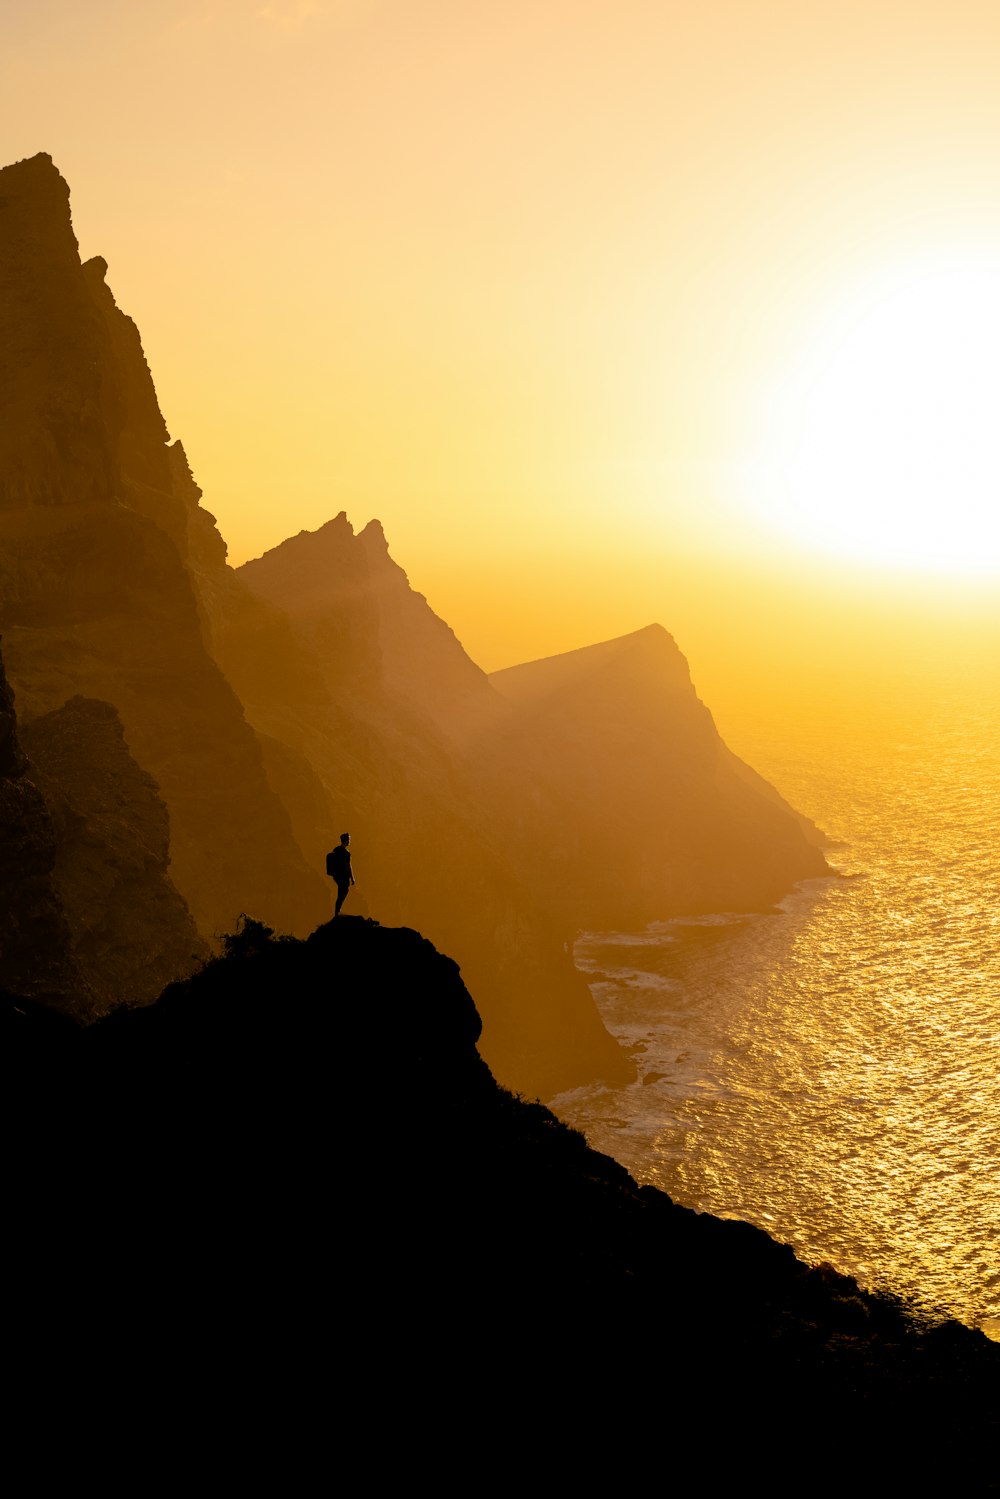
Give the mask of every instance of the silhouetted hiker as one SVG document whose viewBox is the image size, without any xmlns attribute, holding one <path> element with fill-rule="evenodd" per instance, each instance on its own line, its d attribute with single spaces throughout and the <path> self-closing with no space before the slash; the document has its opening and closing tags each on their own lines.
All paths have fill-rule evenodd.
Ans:
<svg viewBox="0 0 1000 1499">
<path fill-rule="evenodd" d="M 342 833 L 340 840 L 340 844 L 327 855 L 326 865 L 328 875 L 335 880 L 338 892 L 333 916 L 338 916 L 350 888 L 355 882 L 352 870 L 350 848 L 350 833 Z"/>
</svg>

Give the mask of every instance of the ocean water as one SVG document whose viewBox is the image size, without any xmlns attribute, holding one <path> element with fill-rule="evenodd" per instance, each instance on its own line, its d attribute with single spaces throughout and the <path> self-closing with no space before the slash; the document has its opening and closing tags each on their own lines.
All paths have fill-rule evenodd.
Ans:
<svg viewBox="0 0 1000 1499">
<path fill-rule="evenodd" d="M 867 1287 L 892 1292 L 923 1311 L 956 1318 L 1000 1340 L 1000 687 L 984 673 L 937 683 L 930 701 L 924 691 L 859 706 L 829 701 L 785 718 L 780 739 L 768 725 L 747 720 L 729 742 L 838 841 L 828 854 L 837 876 L 803 883 L 772 913 L 749 916 L 718 913 L 691 920 L 658 922 L 640 933 L 585 933 L 575 950 L 606 1023 L 638 1060 L 639 1080 L 626 1088 L 589 1087 L 553 1099 L 554 1110 L 632 1172 L 690 1207 L 758 1224 L 809 1263 L 829 1262 Z"/>
</svg>

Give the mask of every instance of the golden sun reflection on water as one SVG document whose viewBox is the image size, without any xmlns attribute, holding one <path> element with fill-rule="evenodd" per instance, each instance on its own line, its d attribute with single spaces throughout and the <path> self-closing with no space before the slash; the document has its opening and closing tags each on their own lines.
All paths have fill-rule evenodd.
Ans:
<svg viewBox="0 0 1000 1499">
<path fill-rule="evenodd" d="M 810 756 L 787 735 L 784 766 L 739 748 L 833 834 L 850 842 L 834 854 L 846 878 L 808 883 L 772 915 L 665 924 L 644 934 L 597 934 L 581 940 L 576 953 L 611 1029 L 638 1054 L 640 1081 L 630 1088 L 581 1090 L 557 1100 L 556 1110 L 632 1171 L 689 1206 L 757 1223 L 810 1262 L 828 1260 L 866 1286 L 895 1293 L 923 1309 L 955 1317 L 1000 1338 L 1000 945 L 1000 857 L 993 830 L 1000 826 L 1000 709 L 994 688 L 991 701 L 940 703 L 934 719 L 897 723 L 890 735 L 840 737 L 835 755 Z"/>
</svg>

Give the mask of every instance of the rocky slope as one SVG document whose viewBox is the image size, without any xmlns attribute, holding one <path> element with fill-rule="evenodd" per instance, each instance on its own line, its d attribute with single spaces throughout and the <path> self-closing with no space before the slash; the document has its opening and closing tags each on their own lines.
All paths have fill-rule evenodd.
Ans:
<svg viewBox="0 0 1000 1499">
<path fill-rule="evenodd" d="M 363 1460 L 394 1485 L 424 1471 L 467 1487 L 518 1479 L 551 1485 L 611 1483 L 625 1471 L 702 1473 L 705 1484 L 765 1481 L 771 1493 L 896 1491 L 991 1492 L 1000 1424 L 1000 1348 L 954 1323 L 935 1328 L 825 1267 L 811 1269 L 749 1225 L 692 1213 L 634 1179 L 546 1110 L 499 1089 L 475 1050 L 481 1023 L 456 966 L 416 933 L 345 917 L 301 941 L 274 942 L 247 928 L 231 952 L 151 1006 L 56 1032 L 38 1011 L 0 1006 L 13 1163 L 12 1362 L 30 1386 L 43 1367 L 58 1366 L 75 1402 L 121 1389 L 167 1421 L 172 1445 L 220 1434 L 227 1469 L 274 1464 L 287 1475 L 301 1450 L 328 1455 L 333 1401 L 339 1467 Z M 92 1377 L 77 1384 L 74 1368 L 83 1357 Z"/>
</svg>

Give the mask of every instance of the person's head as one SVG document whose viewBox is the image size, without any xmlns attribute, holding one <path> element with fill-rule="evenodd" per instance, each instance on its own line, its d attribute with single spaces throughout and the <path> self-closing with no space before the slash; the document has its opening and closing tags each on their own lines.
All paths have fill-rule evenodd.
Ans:
<svg viewBox="0 0 1000 1499">
<path fill-rule="evenodd" d="M 340 835 L 340 840 L 341 844 L 345 845 L 349 844 L 350 840 L 350 833 L 345 832 Z"/>
</svg>

